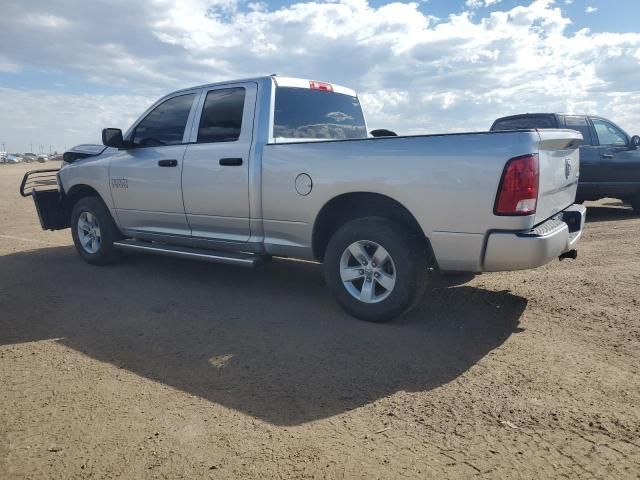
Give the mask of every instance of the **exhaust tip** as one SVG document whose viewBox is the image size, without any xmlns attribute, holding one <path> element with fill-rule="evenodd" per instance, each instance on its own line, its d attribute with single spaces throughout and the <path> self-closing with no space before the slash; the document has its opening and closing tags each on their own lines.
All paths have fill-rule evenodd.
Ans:
<svg viewBox="0 0 640 480">
<path fill-rule="evenodd" d="M 567 259 L 571 259 L 573 260 L 577 259 L 577 251 L 576 249 L 572 249 L 560 255 L 559 258 L 560 261 Z"/>
</svg>

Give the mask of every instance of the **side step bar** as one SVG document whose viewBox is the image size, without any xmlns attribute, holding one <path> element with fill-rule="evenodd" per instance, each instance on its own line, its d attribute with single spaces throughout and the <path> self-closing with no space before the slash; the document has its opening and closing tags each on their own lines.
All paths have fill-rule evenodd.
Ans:
<svg viewBox="0 0 640 480">
<path fill-rule="evenodd" d="M 156 243 L 133 240 L 122 240 L 114 242 L 114 247 L 122 250 L 131 251 L 198 260 L 216 263 L 237 265 L 252 268 L 271 259 L 269 255 L 260 255 L 199 249 Z"/>
</svg>

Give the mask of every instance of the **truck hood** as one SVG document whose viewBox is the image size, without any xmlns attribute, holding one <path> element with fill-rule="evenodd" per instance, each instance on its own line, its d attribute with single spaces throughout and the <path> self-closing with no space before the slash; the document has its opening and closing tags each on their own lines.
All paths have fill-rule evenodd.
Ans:
<svg viewBox="0 0 640 480">
<path fill-rule="evenodd" d="M 63 160 L 67 163 L 72 163 L 77 160 L 85 158 L 99 155 L 105 151 L 107 147 L 103 145 L 97 144 L 80 144 L 64 152 L 63 156 Z"/>
</svg>

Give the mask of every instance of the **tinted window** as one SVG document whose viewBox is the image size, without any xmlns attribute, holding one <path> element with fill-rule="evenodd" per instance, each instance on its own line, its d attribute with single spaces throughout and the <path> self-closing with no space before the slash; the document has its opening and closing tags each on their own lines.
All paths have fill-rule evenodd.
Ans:
<svg viewBox="0 0 640 480">
<path fill-rule="evenodd" d="M 491 129 L 492 131 L 501 130 L 535 129 L 552 128 L 556 128 L 556 123 L 553 117 L 546 115 L 545 116 L 539 115 L 531 115 L 533 116 L 520 117 L 516 117 L 501 119 L 495 122 Z"/>
<path fill-rule="evenodd" d="M 155 108 L 139 123 L 134 132 L 132 140 L 133 144 L 139 147 L 155 147 L 165 145 L 176 145 L 182 143 L 182 140 L 193 101 L 196 96 L 194 92 L 189 94 L 171 98 L 162 103 Z"/>
<path fill-rule="evenodd" d="M 188 94 L 169 99 L 159 105 L 146 116 L 138 125 L 135 129 L 132 139 L 133 144 L 140 147 L 145 147 L 169 145 L 181 144 L 182 142 L 185 129 L 191 107 L 195 98 L 195 94 Z"/>
<path fill-rule="evenodd" d="M 274 120 L 274 137 L 279 138 L 336 139 L 342 139 L 363 138 L 367 137 L 366 127 L 361 107 L 357 97 L 331 92 L 303 88 L 281 87 L 276 89 Z"/>
<path fill-rule="evenodd" d="M 626 146 L 628 142 L 627 135 L 614 125 L 601 119 L 593 118 L 592 120 L 597 134 L 600 145 Z"/>
<path fill-rule="evenodd" d="M 242 123 L 245 94 L 245 88 L 231 88 L 211 91 L 207 94 L 201 118 L 198 133 L 198 143 L 229 141 L 234 141 L 238 139 L 240 135 Z"/>
<path fill-rule="evenodd" d="M 586 118 L 582 116 L 565 116 L 565 124 L 566 128 L 579 131 L 582 135 L 584 139 L 581 145 L 593 145 L 591 130 Z"/>
</svg>

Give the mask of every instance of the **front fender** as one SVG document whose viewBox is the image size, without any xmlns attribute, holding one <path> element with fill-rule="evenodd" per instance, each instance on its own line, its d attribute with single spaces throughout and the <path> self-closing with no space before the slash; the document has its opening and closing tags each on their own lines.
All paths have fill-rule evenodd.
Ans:
<svg viewBox="0 0 640 480">
<path fill-rule="evenodd" d="M 109 177 L 109 158 L 105 154 L 77 160 L 73 163 L 64 165 L 59 172 L 59 177 L 63 191 L 68 197 L 77 188 L 83 188 L 88 187 L 93 190 L 98 194 L 109 209 L 113 214 L 114 205 L 110 190 Z"/>
</svg>

